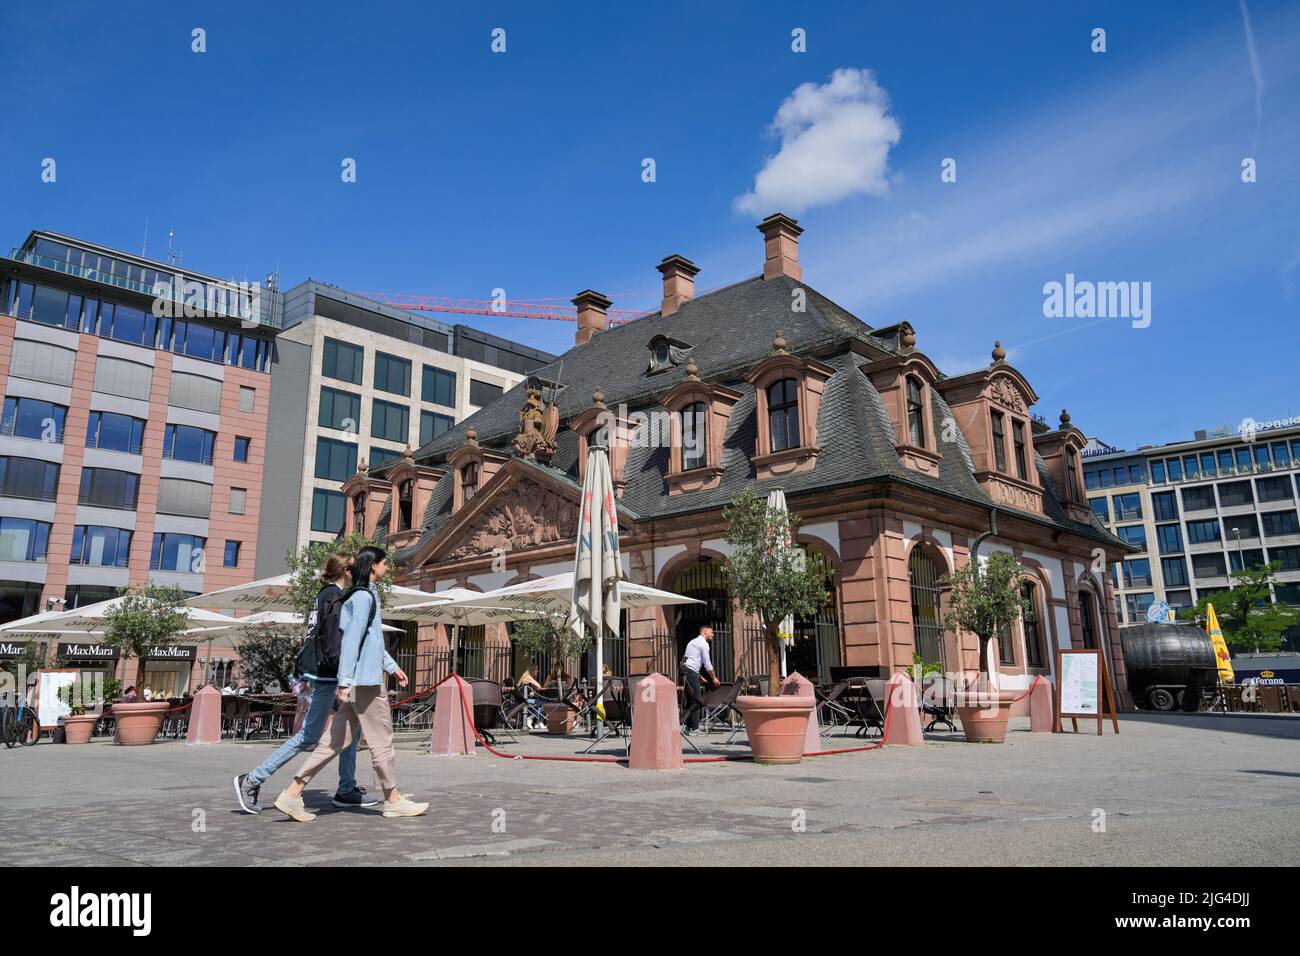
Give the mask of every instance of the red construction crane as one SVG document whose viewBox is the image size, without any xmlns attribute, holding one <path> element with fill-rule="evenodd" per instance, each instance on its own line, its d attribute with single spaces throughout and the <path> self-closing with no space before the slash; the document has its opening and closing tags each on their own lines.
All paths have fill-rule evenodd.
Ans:
<svg viewBox="0 0 1300 956">
<path fill-rule="evenodd" d="M 492 316 L 497 317 L 576 321 L 576 309 L 570 305 L 546 304 L 552 301 L 547 299 L 502 301 L 438 296 L 369 292 L 356 293 L 399 309 L 426 312 Z M 624 324 L 651 313 L 643 311 L 609 309 L 610 325 Z M 648 293 L 624 293 L 623 296 L 643 295 Z"/>
</svg>

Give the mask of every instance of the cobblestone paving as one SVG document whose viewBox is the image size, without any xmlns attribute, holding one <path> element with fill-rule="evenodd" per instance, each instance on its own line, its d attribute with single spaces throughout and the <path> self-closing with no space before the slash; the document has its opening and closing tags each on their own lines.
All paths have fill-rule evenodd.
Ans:
<svg viewBox="0 0 1300 956">
<path fill-rule="evenodd" d="M 142 748 L 48 746 L 0 753 L 0 865 L 273 865 L 570 862 L 592 852 L 622 863 L 655 862 L 699 852 L 717 861 L 802 860 L 812 847 L 825 860 L 887 848 L 897 858 L 921 847 L 951 847 L 950 862 L 969 862 L 974 847 L 1062 863 L 1069 845 L 1092 850 L 1174 844 L 1185 864 L 1196 848 L 1178 847 L 1184 834 L 1221 829 L 1232 814 L 1258 814 L 1276 829 L 1272 848 L 1285 859 L 1300 855 L 1300 721 L 1208 722 L 1174 718 L 1129 718 L 1118 737 L 1011 734 L 1004 746 L 970 745 L 948 735 L 925 746 L 807 760 L 795 767 L 764 768 L 745 763 L 691 765 L 682 773 L 637 773 L 617 765 L 501 760 L 481 752 L 472 758 L 436 758 L 411 748 L 397 753 L 399 784 L 434 806 L 425 818 L 385 821 L 377 811 L 337 811 L 324 788 L 308 791 L 308 804 L 321 814 L 313 824 L 294 824 L 269 806 L 289 778 L 292 765 L 266 785 L 261 816 L 245 816 L 234 807 L 231 778 L 269 754 L 266 744 L 225 743 L 201 749 L 174 742 Z M 581 746 L 573 741 L 534 738 L 509 747 L 516 753 L 574 754 Z M 1098 810 L 1107 814 L 1107 833 L 1094 832 Z M 333 787 L 334 771 L 328 768 L 315 783 Z M 368 783 L 368 759 L 362 753 L 359 776 Z"/>
</svg>

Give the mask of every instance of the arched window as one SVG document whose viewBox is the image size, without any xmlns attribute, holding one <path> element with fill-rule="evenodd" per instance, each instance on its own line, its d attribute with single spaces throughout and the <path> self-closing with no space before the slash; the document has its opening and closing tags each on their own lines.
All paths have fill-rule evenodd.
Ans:
<svg viewBox="0 0 1300 956">
<path fill-rule="evenodd" d="M 413 515 L 413 483 L 410 479 L 401 483 L 399 487 L 398 530 L 404 531 L 412 529 Z"/>
<path fill-rule="evenodd" d="M 926 439 L 921 384 L 915 377 L 910 376 L 906 379 L 907 397 L 907 416 L 909 440 L 912 445 L 924 448 Z"/>
<path fill-rule="evenodd" d="M 768 413 L 772 452 L 799 447 L 800 443 L 798 396 L 798 384 L 795 378 L 784 378 L 767 387 Z"/>
<path fill-rule="evenodd" d="M 361 492 L 353 496 L 352 500 L 353 518 L 353 530 L 358 533 L 365 534 L 365 514 L 367 499 L 365 492 Z"/>
<path fill-rule="evenodd" d="M 475 461 L 465 465 L 460 472 L 461 505 L 469 502 L 476 492 L 478 483 L 478 465 Z"/>
<path fill-rule="evenodd" d="M 695 402 L 686 406 L 681 413 L 682 470 L 686 471 L 703 467 L 707 464 L 707 406 L 702 402 Z"/>
<path fill-rule="evenodd" d="M 1021 585 L 1021 593 L 1028 605 L 1023 614 L 1022 620 L 1024 632 L 1026 665 L 1030 667 L 1042 667 L 1044 657 L 1040 629 L 1038 611 L 1037 587 L 1032 581 L 1024 580 Z"/>
<path fill-rule="evenodd" d="M 1088 649 L 1098 649 L 1096 630 L 1096 623 L 1093 598 L 1090 592 L 1080 589 L 1079 598 L 1081 624 L 1084 647 Z"/>
<path fill-rule="evenodd" d="M 924 663 L 945 663 L 944 628 L 940 613 L 940 601 L 939 574 L 934 561 L 918 546 L 912 549 L 908 564 L 915 648 Z"/>
</svg>

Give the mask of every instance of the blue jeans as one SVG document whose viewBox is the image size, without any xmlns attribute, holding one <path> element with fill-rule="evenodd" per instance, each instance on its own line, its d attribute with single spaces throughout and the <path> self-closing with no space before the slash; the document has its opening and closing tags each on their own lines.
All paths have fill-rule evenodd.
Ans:
<svg viewBox="0 0 1300 956">
<path fill-rule="evenodd" d="M 286 741 L 249 774 L 250 781 L 259 786 L 297 755 L 310 752 L 315 748 L 323 733 L 326 721 L 332 710 L 335 699 L 336 682 L 315 682 L 313 696 L 300 730 Z M 358 737 L 354 737 L 339 755 L 339 782 L 338 793 L 349 793 L 357 786 L 355 777 Z"/>
</svg>

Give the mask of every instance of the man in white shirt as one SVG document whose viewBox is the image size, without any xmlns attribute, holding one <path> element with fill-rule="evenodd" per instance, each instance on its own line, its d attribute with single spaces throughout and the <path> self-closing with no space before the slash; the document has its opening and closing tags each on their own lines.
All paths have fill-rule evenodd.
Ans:
<svg viewBox="0 0 1300 956">
<path fill-rule="evenodd" d="M 709 645 L 715 635 L 711 627 L 705 626 L 700 629 L 699 635 L 688 643 L 682 658 L 681 667 L 687 698 L 687 708 L 684 723 L 684 730 L 689 734 L 697 730 L 699 725 L 699 715 L 703 708 L 701 685 L 701 673 L 707 674 L 707 679 L 714 688 L 720 685 L 715 675 L 711 660 Z"/>
</svg>

